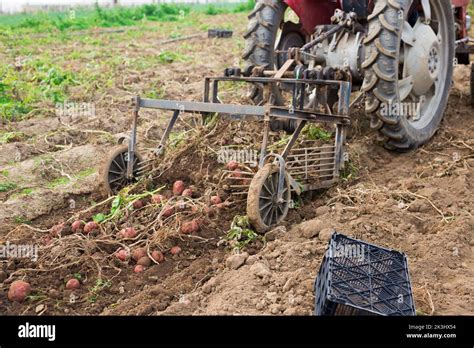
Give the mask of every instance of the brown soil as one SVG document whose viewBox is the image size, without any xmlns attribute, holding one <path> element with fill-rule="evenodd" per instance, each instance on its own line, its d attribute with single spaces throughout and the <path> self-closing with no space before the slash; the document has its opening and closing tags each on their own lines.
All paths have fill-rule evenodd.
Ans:
<svg viewBox="0 0 474 348">
<path fill-rule="evenodd" d="M 68 231 L 47 248 L 49 255 L 39 255 L 50 261 L 47 267 L 22 260 L 0 261 L 0 313 L 49 315 L 68 314 L 170 315 L 257 314 L 311 315 L 314 309 L 313 283 L 326 247 L 328 229 L 407 253 L 417 310 L 421 314 L 474 314 L 474 204 L 473 199 L 474 132 L 468 90 L 463 89 L 467 70 L 459 66 L 456 73 L 456 82 L 442 126 L 431 142 L 422 148 L 407 154 L 387 152 L 376 141 L 363 115 L 355 115 L 348 148 L 354 168 L 351 176 L 333 188 L 316 194 L 299 208 L 291 210 L 285 224 L 269 232 L 264 243 L 254 243 L 237 256 L 223 240 L 234 215 L 245 213 L 243 202 L 236 202 L 217 185 L 223 168 L 203 150 L 208 145 L 226 145 L 237 140 L 243 143 L 257 143 L 260 138 L 258 127 L 224 123 L 209 140 L 187 148 L 155 183 L 169 185 L 178 178 L 195 187 L 195 204 L 202 207 L 215 192 L 234 203 L 219 210 L 217 216 L 203 216 L 200 231 L 194 235 L 176 234 L 182 220 L 199 216 L 199 212 L 181 212 L 163 227 L 165 236 L 153 245 L 165 253 L 166 261 L 135 275 L 132 263 L 120 263 L 112 257 L 120 242 L 100 244 L 97 240 L 110 238 L 110 233 L 128 225 L 138 226 L 143 243 L 147 237 L 156 238 L 156 233 L 145 228 L 157 208 L 150 204 L 115 226 L 109 225 L 86 237 L 76 237 Z M 219 74 L 240 55 L 245 19 L 239 17 L 233 40 L 195 40 L 186 43 L 192 62 L 176 62 L 140 75 L 128 66 L 117 72 L 116 83 L 106 94 L 112 98 L 96 97 L 97 117 L 81 120 L 72 126 L 61 125 L 55 117 L 44 116 L 8 125 L 8 130 L 21 130 L 27 138 L 0 147 L 0 173 L 5 173 L 22 188 L 32 188 L 32 193 L 22 194 L 18 190 L 0 194 L 0 243 L 45 243 L 51 226 L 75 216 L 88 220 L 95 213 L 109 209 L 110 203 L 84 212 L 94 202 L 102 202 L 99 168 L 115 142 L 130 126 L 130 95 L 146 93 L 150 85 L 160 83 L 166 87 L 165 98 L 200 100 L 203 76 Z M 146 155 L 156 146 L 169 114 L 145 111 L 141 115 L 139 149 Z M 21 304 L 8 301 L 7 292 L 11 282 L 22 278 L 31 284 L 34 296 Z M 141 52 L 129 50 L 132 38 L 113 34 L 111 39 L 113 54 L 135 57 Z M 150 55 L 159 51 L 153 43 L 162 38 L 158 32 L 150 31 L 136 43 Z M 81 289 L 65 291 L 65 280 L 81 273 Z M 238 90 L 228 90 L 228 97 L 233 100 L 245 100 Z M 212 24 L 217 26 L 230 20 L 229 16 L 215 16 Z M 170 255 L 170 247 L 180 245 L 182 253 Z M 101 288 L 99 278 L 111 281 Z M 179 130 L 190 130 L 187 125 L 181 124 Z"/>
</svg>

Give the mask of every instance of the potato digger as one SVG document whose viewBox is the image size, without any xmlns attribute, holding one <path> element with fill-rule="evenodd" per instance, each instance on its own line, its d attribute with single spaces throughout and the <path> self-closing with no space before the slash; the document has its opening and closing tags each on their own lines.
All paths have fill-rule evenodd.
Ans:
<svg viewBox="0 0 474 348">
<path fill-rule="evenodd" d="M 222 77 L 205 77 L 203 98 L 201 102 L 149 99 L 135 97 L 132 129 L 128 144 L 113 151 L 105 165 L 104 180 L 108 193 L 116 193 L 146 174 L 150 161 L 157 161 L 164 153 L 170 134 L 178 119 L 190 114 L 201 114 L 204 121 L 213 115 L 239 122 L 249 121 L 260 122 L 262 132 L 258 171 L 251 174 L 248 185 L 234 185 L 247 193 L 247 214 L 254 228 L 263 233 L 284 220 L 291 206 L 291 195 L 328 187 L 336 183 L 347 159 L 344 149 L 345 138 L 351 122 L 350 113 L 352 105 L 365 100 L 365 110 L 385 147 L 389 149 L 403 152 L 415 149 L 428 141 L 438 128 L 447 104 L 454 64 L 469 64 L 469 54 L 473 52 L 473 40 L 468 37 L 471 19 L 467 14 L 468 0 L 257 0 L 254 9 L 250 14 L 243 58 L 246 66 L 226 68 Z M 146 161 L 137 151 L 137 128 L 139 113 L 142 108 L 169 110 L 172 114 L 152 159 Z M 248 84 L 251 103 L 243 105 L 222 102 L 218 91 L 222 83 Z M 333 129 L 333 143 L 323 145 L 297 141 L 305 126 L 314 123 L 322 124 Z M 284 149 L 278 153 L 269 150 L 269 135 L 273 132 L 285 132 L 289 137 Z M 297 22 L 288 19 L 290 11 L 297 15 Z M 411 110 L 405 105 L 416 105 Z"/>
</svg>

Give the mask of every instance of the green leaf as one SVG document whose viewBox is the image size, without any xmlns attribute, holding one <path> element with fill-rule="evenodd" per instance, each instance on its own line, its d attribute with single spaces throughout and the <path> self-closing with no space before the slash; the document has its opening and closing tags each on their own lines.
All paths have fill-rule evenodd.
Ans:
<svg viewBox="0 0 474 348">
<path fill-rule="evenodd" d="M 122 200 L 121 196 L 117 196 L 112 202 L 111 207 L 111 213 L 113 214 L 120 208 L 122 201 Z"/>
<path fill-rule="evenodd" d="M 98 213 L 100 214 L 96 214 L 93 218 L 93 221 L 97 223 L 101 223 L 102 222 L 106 219 L 106 215 L 105 215 L 101 213 Z"/>
</svg>

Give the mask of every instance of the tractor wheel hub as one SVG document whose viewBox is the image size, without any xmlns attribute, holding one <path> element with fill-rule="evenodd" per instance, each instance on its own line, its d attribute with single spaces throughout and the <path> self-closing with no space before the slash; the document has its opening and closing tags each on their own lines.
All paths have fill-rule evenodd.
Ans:
<svg viewBox="0 0 474 348">
<path fill-rule="evenodd" d="M 438 78 L 439 70 L 439 63 L 440 59 L 439 55 L 440 49 L 440 42 L 436 34 L 430 26 L 419 21 L 418 21 L 413 30 L 413 37 L 417 38 L 417 40 L 413 42 L 413 45 L 407 47 L 405 61 L 405 73 L 404 75 L 413 77 L 413 93 L 418 96 L 425 95 L 430 89 Z"/>
</svg>

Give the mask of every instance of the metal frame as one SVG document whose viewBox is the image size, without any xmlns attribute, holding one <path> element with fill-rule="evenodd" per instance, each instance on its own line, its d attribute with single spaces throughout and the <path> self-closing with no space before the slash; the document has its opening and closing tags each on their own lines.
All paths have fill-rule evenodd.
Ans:
<svg viewBox="0 0 474 348">
<path fill-rule="evenodd" d="M 335 142 L 334 146 L 335 158 L 333 173 L 333 179 L 339 175 L 339 171 L 343 166 L 343 152 L 346 127 L 350 124 L 349 114 L 351 83 L 346 81 L 312 80 L 288 78 L 262 77 L 206 77 L 204 81 L 204 94 L 202 102 L 177 101 L 169 100 L 149 99 L 134 97 L 135 108 L 133 114 L 133 122 L 128 154 L 129 158 L 133 159 L 137 141 L 136 132 L 140 108 L 167 110 L 174 112 L 163 134 L 159 145 L 155 152 L 156 155 L 161 155 L 171 132 L 179 117 L 184 113 L 199 113 L 206 115 L 216 113 L 224 119 L 260 121 L 264 121 L 263 137 L 261 147 L 259 168 L 264 166 L 269 157 L 274 157 L 281 170 L 285 169 L 287 159 L 302 129 L 308 122 L 332 124 L 336 126 Z M 221 103 L 219 96 L 219 82 L 226 81 L 237 82 L 258 83 L 268 86 L 278 83 L 294 86 L 294 90 L 304 90 L 309 86 L 316 87 L 327 86 L 337 86 L 339 93 L 339 101 L 336 114 L 325 113 L 304 109 L 305 101 L 305 93 L 301 93 L 297 101 L 294 93 L 292 107 L 288 108 L 270 105 L 259 106 L 228 104 Z M 267 152 L 270 123 L 273 119 L 297 120 L 299 122 L 287 145 L 281 154 L 268 154 Z M 318 184 L 303 185 L 303 190 L 310 190 L 328 186 L 335 181 L 331 180 Z M 278 194 L 280 198 L 283 185 L 284 176 L 280 174 L 280 180 Z M 127 175 L 133 175 L 133 168 L 127 168 Z"/>
</svg>

